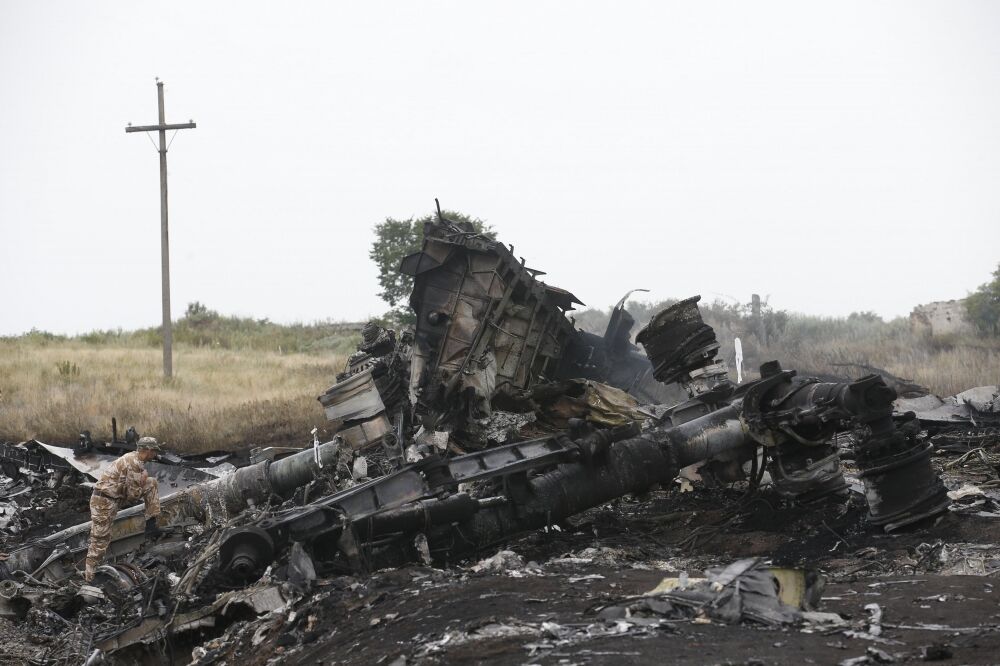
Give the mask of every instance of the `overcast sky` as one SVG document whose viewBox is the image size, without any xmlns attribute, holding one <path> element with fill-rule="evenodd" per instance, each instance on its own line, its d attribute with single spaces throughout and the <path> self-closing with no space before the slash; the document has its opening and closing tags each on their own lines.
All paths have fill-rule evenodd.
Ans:
<svg viewBox="0 0 1000 666">
<path fill-rule="evenodd" d="M 37 328 L 61 332 L 156 325 L 160 317 L 158 158 L 146 135 L 124 133 L 124 125 L 156 123 L 155 76 L 166 82 L 167 122 L 197 121 L 198 128 L 178 133 L 169 153 L 173 310 L 176 318 L 193 299 L 222 312 L 290 321 L 356 320 L 385 311 L 367 252 L 378 220 L 429 213 L 437 196 L 444 206 L 486 219 L 549 283 L 569 289 L 590 306 L 607 307 L 632 287 L 649 288 L 651 298 L 769 295 L 775 307 L 828 316 L 870 309 L 888 317 L 905 314 L 917 303 L 963 296 L 987 279 L 1000 261 L 1000 2 L 669 3 L 583 2 L 472 3 L 0 2 L 0 335 Z"/>
</svg>

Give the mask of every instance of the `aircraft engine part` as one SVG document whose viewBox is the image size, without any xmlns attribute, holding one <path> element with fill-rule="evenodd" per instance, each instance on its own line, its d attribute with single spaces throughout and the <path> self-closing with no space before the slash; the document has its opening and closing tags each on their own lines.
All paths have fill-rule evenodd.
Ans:
<svg viewBox="0 0 1000 666">
<path fill-rule="evenodd" d="M 106 564 L 97 568 L 92 585 L 101 589 L 109 600 L 122 609 L 123 614 L 136 613 L 141 616 L 145 594 L 143 587 L 149 580 L 148 576 L 139 568 L 133 565 L 122 563 L 116 564 Z"/>
<path fill-rule="evenodd" d="M 715 356 L 719 346 L 713 329 L 703 321 L 697 304 L 701 296 L 695 296 L 679 302 L 658 313 L 636 337 L 636 341 L 642 344 L 653 365 L 653 375 L 661 383 L 677 382 L 690 372 L 715 364 Z"/>
<path fill-rule="evenodd" d="M 220 547 L 219 558 L 219 567 L 241 581 L 255 580 L 271 562 L 274 556 L 274 542 L 266 531 L 257 527 L 250 526 L 231 530 L 225 537 Z"/>
<path fill-rule="evenodd" d="M 439 535 L 429 536 L 432 555 L 449 557 L 491 546 L 518 533 L 551 525 L 582 511 L 627 494 L 645 492 L 656 484 L 671 484 L 679 468 L 670 448 L 651 438 L 641 436 L 613 443 L 598 461 L 564 463 L 549 471 L 525 480 L 516 491 L 518 501 L 482 508 L 472 517 Z"/>
<path fill-rule="evenodd" d="M 354 449 L 362 449 L 379 441 L 383 436 L 391 431 L 391 426 L 381 394 L 373 377 L 373 367 L 348 377 L 329 388 L 319 399 L 324 408 L 328 420 L 338 425 L 339 429 L 338 434 Z"/>
<path fill-rule="evenodd" d="M 886 531 L 891 531 L 945 511 L 950 504 L 945 486 L 929 461 L 933 447 L 929 442 L 918 440 L 910 428 L 880 430 L 873 424 L 871 437 L 859 444 L 857 460 L 870 513 L 869 520 L 874 524 L 883 526 Z"/>
<path fill-rule="evenodd" d="M 838 450 L 833 446 L 805 446 L 794 444 L 785 444 L 772 449 L 769 470 L 775 490 L 781 496 L 805 504 L 816 502 L 828 498 L 844 498 L 849 491 L 843 473 Z"/>
</svg>

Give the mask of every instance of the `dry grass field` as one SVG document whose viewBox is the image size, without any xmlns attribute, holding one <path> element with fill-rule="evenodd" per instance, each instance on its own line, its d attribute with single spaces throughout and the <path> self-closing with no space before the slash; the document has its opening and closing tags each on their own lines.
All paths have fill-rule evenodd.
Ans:
<svg viewBox="0 0 1000 666">
<path fill-rule="evenodd" d="M 255 446 L 307 441 L 312 426 L 325 427 L 325 418 L 316 397 L 332 383 L 359 338 L 330 324 L 282 326 L 262 320 L 227 318 L 210 311 L 189 311 L 178 323 L 180 343 L 175 346 L 175 378 L 167 383 L 162 379 L 159 340 L 155 328 L 132 332 L 106 331 L 68 338 L 37 332 L 0 340 L 0 439 L 10 441 L 34 438 L 53 443 L 72 443 L 81 430 L 90 430 L 95 438 L 111 438 L 111 416 L 116 417 L 121 433 L 129 425 L 160 438 L 179 451 L 241 450 Z M 779 359 L 786 368 L 856 377 L 865 371 L 837 365 L 843 363 L 866 363 L 920 384 L 943 397 L 975 386 L 1000 383 L 1000 340 L 993 338 L 927 338 L 911 331 L 906 321 L 859 317 L 834 319 L 789 315 L 777 326 L 768 346 L 762 348 L 749 330 L 745 314 L 719 303 L 702 305 L 706 321 L 716 327 L 721 356 L 732 363 L 734 337 L 742 337 L 748 378 L 762 360 Z M 585 329 L 603 333 L 608 312 L 594 310 L 577 313 L 577 324 Z M 629 304 L 641 324 L 663 305 Z"/>
<path fill-rule="evenodd" d="M 744 351 L 746 375 L 753 379 L 760 362 L 776 359 L 786 368 L 806 373 L 822 373 L 856 378 L 866 371 L 842 364 L 867 364 L 918 384 L 941 396 L 951 395 L 972 387 L 1000 384 L 1000 338 L 971 335 L 931 337 L 911 328 L 906 317 L 885 321 L 866 312 L 844 318 L 815 317 L 792 313 L 768 312 L 769 341 L 766 346 L 759 344 L 745 308 L 717 301 L 699 304 L 706 322 L 714 327 L 720 344 L 719 355 L 732 365 L 734 358 L 734 338 L 740 337 Z M 609 311 L 589 310 L 577 314 L 577 326 L 596 333 L 604 333 Z M 628 303 L 637 321 L 632 332 L 637 333 L 653 314 L 674 301 L 658 303 Z"/>
<path fill-rule="evenodd" d="M 254 446 L 308 440 L 310 428 L 326 424 L 317 396 L 330 385 L 345 362 L 345 354 L 334 352 L 280 354 L 275 351 L 237 350 L 179 345 L 175 350 L 173 380 L 163 380 L 161 351 L 154 347 L 139 347 L 61 340 L 41 343 L 23 339 L 0 339 L 0 438 L 14 441 L 31 438 L 60 443 L 73 442 L 80 431 L 88 428 L 95 438 L 111 438 L 111 418 L 116 416 L 120 431 L 133 424 L 140 433 L 153 434 L 177 451 L 194 452 L 243 449 Z"/>
<path fill-rule="evenodd" d="M 873 336 L 866 338 L 842 338 L 827 345 L 804 343 L 786 347 L 775 344 L 770 345 L 763 355 L 780 359 L 785 367 L 857 377 L 866 374 L 866 370 L 844 364 L 866 364 L 886 371 L 898 377 L 910 380 L 941 396 L 948 396 L 976 386 L 1000 384 L 1000 347 L 982 341 L 974 337 L 953 339 L 927 340 L 913 343 L 904 338 Z"/>
<path fill-rule="evenodd" d="M 774 335 L 767 346 L 760 346 L 756 337 L 737 322 L 731 320 L 709 321 L 716 329 L 722 356 L 731 362 L 734 355 L 734 337 L 741 336 L 747 373 L 752 378 L 758 376 L 756 370 L 761 362 L 777 358 L 785 368 L 798 370 L 802 373 L 821 373 L 857 378 L 869 372 L 859 365 L 866 365 L 883 370 L 899 378 L 910 380 L 941 396 L 948 396 L 973 387 L 1000 383 L 1000 340 L 971 335 L 931 337 L 912 331 L 906 319 L 898 319 L 889 322 L 794 316 L 788 320 L 780 334 Z"/>
</svg>

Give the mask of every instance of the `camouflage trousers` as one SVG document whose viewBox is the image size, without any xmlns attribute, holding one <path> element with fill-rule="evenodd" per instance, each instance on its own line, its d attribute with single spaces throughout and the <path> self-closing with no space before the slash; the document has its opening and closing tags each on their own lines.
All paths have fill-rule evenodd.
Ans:
<svg viewBox="0 0 1000 666">
<path fill-rule="evenodd" d="M 91 528 L 89 547 L 85 562 L 85 580 L 91 581 L 111 542 L 112 526 L 115 518 L 124 500 L 120 499 L 110 499 L 94 492 L 90 500 Z M 141 488 L 141 497 L 145 504 L 145 518 L 149 518 L 159 516 L 160 508 L 156 481 L 148 477 Z"/>
</svg>

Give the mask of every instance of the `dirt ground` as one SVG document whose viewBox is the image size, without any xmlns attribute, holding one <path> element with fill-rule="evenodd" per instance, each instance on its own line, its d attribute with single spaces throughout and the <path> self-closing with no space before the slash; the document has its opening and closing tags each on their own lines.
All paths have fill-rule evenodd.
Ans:
<svg viewBox="0 0 1000 666">
<path fill-rule="evenodd" d="M 835 664 L 854 658 L 866 658 L 852 663 L 902 663 L 926 661 L 961 664 L 1000 664 L 1000 593 L 991 574 L 1000 569 L 1000 519 L 954 512 L 900 534 L 886 535 L 866 524 L 860 498 L 822 508 L 789 507 L 765 491 L 747 502 L 738 491 L 698 489 L 690 493 L 656 492 L 645 498 L 621 500 L 583 514 L 558 529 L 534 533 L 505 546 L 525 562 L 506 570 L 474 572 L 469 561 L 444 570 L 416 567 L 385 571 L 366 578 L 337 578 L 318 581 L 320 593 L 288 615 L 278 617 L 253 639 L 221 644 L 200 663 L 264 663 L 276 659 L 289 664 L 661 664 Z M 608 620 L 597 615 L 602 608 L 647 593 L 663 579 L 685 571 L 696 577 L 706 568 L 749 556 L 763 556 L 777 565 L 818 569 L 829 579 L 818 610 L 839 614 L 848 621 L 844 626 L 783 628 L 640 618 Z M 873 603 L 882 612 L 880 636 L 871 626 Z"/>
<path fill-rule="evenodd" d="M 949 490 L 977 485 L 946 514 L 891 535 L 867 523 L 864 499 L 858 492 L 820 506 L 793 506 L 766 488 L 750 494 L 745 488 L 678 487 L 620 499 L 443 568 L 412 566 L 353 576 L 321 577 L 289 606 L 260 617 L 224 611 L 208 626 L 114 654 L 112 663 L 183 664 L 382 664 L 389 666 L 424 664 L 804 664 L 866 664 L 935 661 L 957 664 L 1000 664 L 1000 519 L 1000 459 L 942 453 L 933 460 Z M 816 610 L 841 615 L 844 623 L 778 627 L 616 612 L 655 588 L 664 578 L 701 577 L 706 569 L 748 557 L 762 557 L 774 566 L 817 571 L 827 580 Z M 32 526 L 21 539 L 86 519 L 88 489 L 66 486 L 34 495 Z M 23 636 L 23 626 L 0 621 L 0 663 L 17 663 L 47 644 Z M 272 580 L 287 584 L 280 569 Z M 848 465 L 848 482 L 856 483 Z"/>
<path fill-rule="evenodd" d="M 865 617 L 864 604 L 880 603 L 888 625 L 947 624 L 967 629 L 959 632 L 886 628 L 879 642 L 791 630 L 720 625 L 667 624 L 646 634 L 600 637 L 550 649 L 531 648 L 539 640 L 531 634 L 501 638 L 489 638 L 452 646 L 445 644 L 421 657 L 420 643 L 453 630 L 471 631 L 498 622 L 505 624 L 554 622 L 562 625 L 591 624 L 593 604 L 642 593 L 654 587 L 664 575 L 658 571 L 583 567 L 568 575 L 553 574 L 528 580 L 491 576 L 472 577 L 455 584 L 451 582 L 428 589 L 419 586 L 421 571 L 398 572 L 409 580 L 382 580 L 383 586 L 360 608 L 337 619 L 335 633 L 318 638 L 312 646 L 289 658 L 286 663 L 313 664 L 412 663 L 395 661 L 402 656 L 415 663 L 452 664 L 614 664 L 627 663 L 647 664 L 678 663 L 703 664 L 831 664 L 864 654 L 871 644 L 905 661 L 921 661 L 927 648 L 940 647 L 953 654 L 953 663 L 996 664 L 1000 638 L 994 628 L 981 629 L 982 624 L 996 621 L 997 601 L 990 586 L 979 578 L 930 576 L 893 578 L 894 585 L 872 588 L 878 579 L 863 578 L 829 585 L 823 608 L 850 618 Z M 588 583 L 567 583 L 569 577 L 596 573 L 606 578 Z M 943 594 L 944 602 L 919 602 L 918 598 Z M 394 614 L 392 621 L 373 622 Z M 392 590 L 405 592 L 394 599 Z"/>
</svg>

